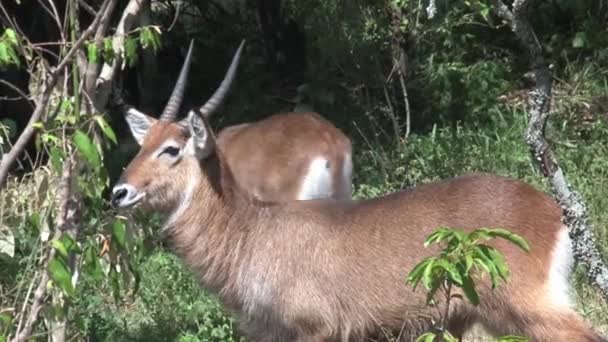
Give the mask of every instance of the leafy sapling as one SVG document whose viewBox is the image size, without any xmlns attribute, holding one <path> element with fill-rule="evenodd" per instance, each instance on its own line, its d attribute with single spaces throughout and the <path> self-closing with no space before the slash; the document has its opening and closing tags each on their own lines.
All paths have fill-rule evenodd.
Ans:
<svg viewBox="0 0 608 342">
<path fill-rule="evenodd" d="M 484 273 L 489 274 L 493 290 L 501 281 L 508 282 L 509 272 L 504 256 L 497 250 L 483 242 L 490 239 L 499 238 L 509 241 L 528 253 L 530 247 L 523 237 L 504 229 L 497 229 L 483 228 L 467 233 L 454 229 L 440 227 L 426 238 L 423 246 L 427 247 L 433 244 L 440 244 L 444 245 L 438 256 L 428 257 L 414 267 L 408 276 L 407 283 L 411 284 L 415 290 L 421 282 L 427 292 L 427 305 L 437 308 L 440 319 L 435 325 L 435 332 L 428 332 L 419 337 L 417 341 L 429 342 L 434 341 L 459 341 L 446 329 L 450 307 L 450 303 L 454 296 L 453 292 L 454 286 L 460 288 L 468 300 L 475 306 L 481 302 L 475 286 L 475 279 L 479 279 Z M 514 336 L 506 336 L 498 339 L 498 341 L 525 341 L 526 339 Z M 445 304 L 442 311 L 437 304 L 438 291 L 445 297 Z"/>
</svg>

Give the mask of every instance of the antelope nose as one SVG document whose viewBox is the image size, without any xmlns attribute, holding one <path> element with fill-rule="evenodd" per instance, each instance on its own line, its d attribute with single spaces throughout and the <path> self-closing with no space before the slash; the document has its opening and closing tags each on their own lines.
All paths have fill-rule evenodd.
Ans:
<svg viewBox="0 0 608 342">
<path fill-rule="evenodd" d="M 111 203 L 113 207 L 118 208 L 123 208 L 128 207 L 137 203 L 145 194 L 140 192 L 134 187 L 128 184 L 117 184 L 113 189 L 111 199 Z"/>
<path fill-rule="evenodd" d="M 115 187 L 112 194 L 111 203 L 114 207 L 118 207 L 120 202 L 127 196 L 128 192 L 127 188 L 121 187 Z"/>
</svg>

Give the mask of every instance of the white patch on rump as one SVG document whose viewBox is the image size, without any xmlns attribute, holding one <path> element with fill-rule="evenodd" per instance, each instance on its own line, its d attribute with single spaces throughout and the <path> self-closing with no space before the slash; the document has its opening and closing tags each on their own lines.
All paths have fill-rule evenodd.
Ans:
<svg viewBox="0 0 608 342">
<path fill-rule="evenodd" d="M 309 200 L 313 199 L 326 198 L 332 196 L 332 187 L 331 166 L 326 158 L 322 157 L 315 157 L 309 165 L 308 171 L 304 177 L 297 199 L 300 200 Z"/>
<path fill-rule="evenodd" d="M 563 226 L 558 235 L 555 246 L 552 252 L 552 258 L 549 271 L 548 288 L 548 298 L 554 306 L 572 308 L 571 291 L 569 281 L 569 277 L 573 266 L 574 260 L 572 246 L 572 242 L 568 234 L 567 227 Z"/>
<path fill-rule="evenodd" d="M 342 177 L 344 196 L 346 198 L 352 198 L 352 176 L 353 168 L 352 161 L 350 153 L 345 153 L 343 161 L 343 168 L 342 173 L 343 171 Z"/>
</svg>

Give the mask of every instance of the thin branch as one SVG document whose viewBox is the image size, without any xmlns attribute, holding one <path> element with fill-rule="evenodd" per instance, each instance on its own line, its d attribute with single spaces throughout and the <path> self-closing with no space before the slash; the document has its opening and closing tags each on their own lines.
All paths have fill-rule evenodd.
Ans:
<svg viewBox="0 0 608 342">
<path fill-rule="evenodd" d="M 64 161 L 62 176 L 57 195 L 60 206 L 59 215 L 56 224 L 57 229 L 54 234 L 53 239 L 58 239 L 73 223 L 73 210 L 74 202 L 71 198 L 72 190 L 72 178 L 74 167 L 73 155 L 71 155 Z M 17 330 L 14 337 L 10 342 L 21 342 L 25 341 L 31 336 L 40 311 L 46 298 L 47 292 L 47 284 L 50 278 L 47 270 L 49 261 L 54 258 L 56 251 L 54 248 L 50 248 L 47 255 L 44 269 L 34 295 L 29 313 L 22 330 Z"/>
<path fill-rule="evenodd" d="M 10 88 L 18 94 L 21 96 L 18 98 L 22 98 L 25 99 L 32 109 L 34 109 L 34 107 L 31 101 L 30 97 L 29 97 L 20 89 L 16 86 L 9 82 L 3 79 L 0 79 L 0 83 L 1 83 Z"/>
<path fill-rule="evenodd" d="M 62 41 L 66 41 L 64 34 L 64 29 L 61 25 L 60 18 L 56 7 L 53 1 L 54 0 L 47 0 L 51 8 L 50 10 L 46 5 L 45 5 L 43 0 L 39 0 L 40 5 L 45 9 L 54 20 L 56 24 L 60 34 Z"/>
<path fill-rule="evenodd" d="M 176 23 L 179 16 L 182 5 L 182 3 L 180 0 L 177 4 L 175 12 L 174 17 L 170 25 L 167 30 L 167 31 L 171 31 L 174 26 Z"/>
<path fill-rule="evenodd" d="M 94 9 L 83 0 L 79 0 L 79 3 L 82 8 L 87 12 L 93 16 L 95 16 L 97 13 L 98 12 Z"/>
<path fill-rule="evenodd" d="M 70 63 L 72 57 L 76 52 L 83 44 L 93 33 L 97 28 L 100 23 L 104 13 L 106 9 L 112 0 L 105 0 L 98 14 L 90 25 L 81 35 L 72 46 L 70 50 L 66 54 L 61 62 L 52 73 L 56 74 L 60 73 L 62 69 L 66 67 L 68 63 Z"/>
<path fill-rule="evenodd" d="M 8 153 L 4 154 L 0 163 L 0 188 L 4 186 L 7 177 L 10 169 L 17 158 L 22 152 L 27 144 L 34 134 L 35 131 L 34 124 L 39 121 L 42 115 L 46 109 L 52 93 L 56 85 L 60 75 L 64 68 L 70 63 L 73 56 L 86 40 L 97 28 L 100 23 L 102 16 L 111 0 L 105 0 L 98 14 L 88 28 L 83 32 L 81 36 L 74 44 L 64 57 L 57 67 L 52 70 L 40 97 L 35 109 L 30 118 L 27 125 L 17 140 L 14 146 Z"/>
<path fill-rule="evenodd" d="M 100 24 L 97 29 L 94 38 L 94 43 L 98 51 L 103 51 L 103 41 L 110 23 L 111 17 L 118 0 L 110 0 L 109 4 L 106 8 L 103 15 Z M 83 76 L 84 82 L 84 92 L 89 99 L 94 98 L 95 85 L 97 77 L 98 64 L 89 61 Z M 88 109 L 93 104 L 91 101 L 86 101 Z"/>
<path fill-rule="evenodd" d="M 409 98 L 405 82 L 404 76 L 400 68 L 399 71 L 399 79 L 402 90 L 402 95 L 403 97 L 406 114 L 406 130 L 404 138 L 407 140 L 410 134 L 411 128 L 411 111 L 409 102 Z"/>
<path fill-rule="evenodd" d="M 147 0 L 130 0 L 123 12 L 122 16 L 117 26 L 113 39 L 114 58 L 111 65 L 105 63 L 99 76 L 96 81 L 96 88 L 94 105 L 96 110 L 100 112 L 104 111 L 108 101 L 112 88 L 112 81 L 117 70 L 122 64 L 122 55 L 124 50 L 125 40 L 125 33 L 131 30 L 132 26 L 137 23 L 137 18 L 143 6 Z"/>
<path fill-rule="evenodd" d="M 528 19 L 528 12 L 531 0 L 516 0 L 511 11 L 502 0 L 492 0 L 496 13 L 507 22 L 518 39 L 529 54 L 530 63 L 534 73 L 535 85 L 529 95 L 529 112 L 530 118 L 526 135 L 526 141 L 530 148 L 534 160 L 541 169 L 543 175 L 549 179 L 558 202 L 563 210 L 563 221 L 567 225 L 572 244 L 575 260 L 587 268 L 587 276 L 590 282 L 598 287 L 603 297 L 608 301 L 608 270 L 594 240 L 588 213 L 582 197 L 576 192 L 572 190 L 545 136 L 545 128 L 550 112 L 550 106 L 552 82 L 551 73 L 544 59 L 541 45 Z"/>
</svg>

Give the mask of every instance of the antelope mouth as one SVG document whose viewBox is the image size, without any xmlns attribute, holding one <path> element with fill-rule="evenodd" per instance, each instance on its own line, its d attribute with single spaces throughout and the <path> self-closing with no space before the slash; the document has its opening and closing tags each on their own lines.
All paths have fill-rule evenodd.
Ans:
<svg viewBox="0 0 608 342">
<path fill-rule="evenodd" d="M 137 204 L 145 197 L 146 193 L 137 191 L 134 187 L 127 184 L 122 184 L 114 187 L 112 194 L 111 203 L 113 207 L 120 209 L 124 209 L 132 207 Z"/>
</svg>

